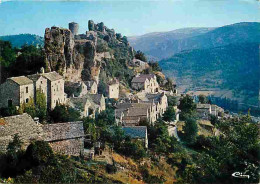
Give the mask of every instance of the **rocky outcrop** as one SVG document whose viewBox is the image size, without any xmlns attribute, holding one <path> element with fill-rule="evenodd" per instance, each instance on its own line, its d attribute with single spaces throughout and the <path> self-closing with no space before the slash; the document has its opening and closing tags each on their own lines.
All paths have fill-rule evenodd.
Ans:
<svg viewBox="0 0 260 184">
<path fill-rule="evenodd" d="M 86 31 L 86 34 L 73 34 L 70 29 L 67 29 L 55 27 L 47 28 L 45 31 L 45 45 L 46 65 L 47 71 L 56 71 L 63 75 L 67 81 L 77 82 L 81 80 L 87 81 L 94 80 L 98 83 L 99 79 L 100 70 L 106 59 L 113 60 L 121 61 L 123 58 L 125 63 L 132 58 L 134 53 L 133 49 L 129 45 L 126 37 L 124 37 L 120 34 L 116 34 L 114 30 L 106 27 L 103 22 L 96 24 L 91 19 L 88 23 L 89 31 Z M 113 57 L 115 53 L 116 57 Z"/>
</svg>

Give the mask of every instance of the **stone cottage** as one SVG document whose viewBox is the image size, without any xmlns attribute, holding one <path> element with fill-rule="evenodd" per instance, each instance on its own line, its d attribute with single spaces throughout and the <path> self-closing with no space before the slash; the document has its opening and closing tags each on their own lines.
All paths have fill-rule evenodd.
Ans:
<svg viewBox="0 0 260 184">
<path fill-rule="evenodd" d="M 206 119 L 208 119 L 210 114 L 212 113 L 211 108 L 211 104 L 200 104 L 200 103 L 196 105 L 196 108 L 199 118 Z"/>
<path fill-rule="evenodd" d="M 34 140 L 43 140 L 44 138 L 43 130 L 41 125 L 37 125 L 30 115 L 29 115 L 25 113 L 21 115 L 12 116 L 8 117 L 0 118 L 0 152 L 5 152 L 10 141 L 12 141 L 15 134 L 19 134 L 18 135 L 20 139 L 23 143 L 22 148 L 26 149 L 29 144 Z"/>
<path fill-rule="evenodd" d="M 158 84 L 156 76 L 153 74 L 138 74 L 132 79 L 131 84 L 132 88 L 136 90 L 144 90 L 145 92 L 152 93 L 157 93 L 159 90 L 159 84 Z"/>
<path fill-rule="evenodd" d="M 43 93 L 45 94 L 46 98 L 46 106 L 47 104 L 47 79 L 45 78 L 40 74 L 35 74 L 31 75 L 26 76 L 33 81 L 34 87 L 34 96 L 35 98 L 34 99 L 36 103 L 36 98 L 37 98 L 36 94 L 37 90 L 39 90 Z"/>
<path fill-rule="evenodd" d="M 81 117 L 88 117 L 95 118 L 96 113 L 100 113 L 100 112 L 105 110 L 106 109 L 105 104 L 105 99 L 103 95 L 101 94 L 88 94 L 83 97 L 70 97 L 68 101 L 69 105 L 77 110 L 81 113 Z"/>
<path fill-rule="evenodd" d="M 21 77 L 12 77 L 7 79 L 0 87 L 0 107 L 4 107 L 4 108 L 12 106 L 19 106 L 24 103 L 28 103 L 30 98 L 34 98 L 34 88 L 33 81 L 28 78 L 24 76 L 19 76 Z"/>
<path fill-rule="evenodd" d="M 148 148 L 148 140 L 147 127 L 145 126 L 126 126 L 122 127 L 122 128 L 126 136 L 128 136 L 133 140 L 138 140 L 142 141 L 143 144 L 145 148 Z"/>
<path fill-rule="evenodd" d="M 49 109 L 53 109 L 55 108 L 57 104 L 62 104 L 66 103 L 66 95 L 64 92 L 64 81 L 63 77 L 56 72 L 54 71 L 55 72 L 43 73 L 42 76 L 47 79 L 47 101 L 48 107 Z"/>
<path fill-rule="evenodd" d="M 109 82 L 108 82 L 107 87 L 106 91 L 107 89 L 108 98 L 117 99 L 119 98 L 119 81 L 116 79 L 113 80 Z"/>
<path fill-rule="evenodd" d="M 96 82 L 94 81 L 83 81 L 83 82 L 87 87 L 88 93 L 91 94 L 97 94 L 98 90 L 98 86 Z"/>
<path fill-rule="evenodd" d="M 65 123 L 47 124 L 43 126 L 43 131 L 44 131 L 46 135 L 45 137 L 45 141 L 49 142 L 49 143 L 53 150 L 55 152 L 68 155 L 79 156 L 83 154 L 84 152 L 84 132 L 83 123 L 81 122 L 67 122 Z"/>
</svg>

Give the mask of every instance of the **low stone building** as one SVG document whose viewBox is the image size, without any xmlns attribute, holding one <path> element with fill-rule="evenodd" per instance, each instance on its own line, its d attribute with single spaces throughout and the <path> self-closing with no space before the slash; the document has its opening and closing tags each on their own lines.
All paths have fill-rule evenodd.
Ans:
<svg viewBox="0 0 260 184">
<path fill-rule="evenodd" d="M 132 119 L 131 120 L 131 124 L 139 124 L 140 121 L 147 121 L 150 123 L 152 123 L 156 121 L 156 107 L 155 103 L 120 103 L 116 105 L 115 113 L 116 121 L 119 122 L 123 123 L 124 121 Z"/>
<path fill-rule="evenodd" d="M 159 84 L 158 84 L 156 76 L 153 74 L 138 74 L 132 79 L 131 84 L 132 88 L 136 90 L 144 90 L 145 92 L 152 93 L 157 93 L 159 90 Z"/>
<path fill-rule="evenodd" d="M 109 82 L 108 82 L 107 87 L 106 91 L 107 89 L 108 98 L 117 99 L 119 98 L 119 81 L 116 79 L 113 80 Z"/>
<path fill-rule="evenodd" d="M 122 128 L 126 136 L 128 136 L 133 140 L 138 140 L 142 141 L 145 148 L 148 148 L 148 140 L 147 127 L 145 126 L 126 126 L 122 127 Z"/>
<path fill-rule="evenodd" d="M 4 108 L 12 106 L 19 106 L 24 103 L 28 103 L 30 98 L 34 98 L 34 88 L 33 81 L 28 78 L 24 76 L 19 76 L 21 77 L 12 77 L 7 79 L 0 87 L 0 107 L 4 107 Z"/>
<path fill-rule="evenodd" d="M 84 132 L 83 123 L 81 122 L 67 122 L 65 123 L 47 124 L 43 126 L 43 131 L 44 131 L 46 135 L 45 137 L 45 141 L 49 142 L 49 143 L 53 150 L 55 152 L 68 155 L 81 156 L 84 152 Z"/>
<path fill-rule="evenodd" d="M 10 141 L 12 141 L 15 134 L 17 134 L 22 142 L 22 149 L 26 149 L 31 142 L 35 140 L 44 140 L 44 135 L 43 131 L 42 126 L 37 124 L 32 118 L 31 116 L 25 113 L 21 115 L 12 116 L 8 117 L 0 118 L 0 152 L 6 152 L 7 147 Z"/>
<path fill-rule="evenodd" d="M 198 116 L 203 119 L 208 119 L 210 114 L 212 113 L 211 108 L 211 104 L 200 104 L 200 103 L 196 105 L 196 108 Z"/>
</svg>

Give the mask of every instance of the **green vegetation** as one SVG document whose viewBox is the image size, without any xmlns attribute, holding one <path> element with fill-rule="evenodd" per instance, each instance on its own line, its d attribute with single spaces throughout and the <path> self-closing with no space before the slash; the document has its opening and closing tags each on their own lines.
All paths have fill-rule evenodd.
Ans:
<svg viewBox="0 0 260 184">
<path fill-rule="evenodd" d="M 163 120 L 166 121 L 170 122 L 175 120 L 175 111 L 173 107 L 174 106 L 169 106 L 166 110 L 163 115 Z"/>
<path fill-rule="evenodd" d="M 147 62 L 147 59 L 145 55 L 142 51 L 138 50 L 135 55 L 135 58 L 145 62 Z"/>
<path fill-rule="evenodd" d="M 77 121 L 80 119 L 80 112 L 76 110 L 71 107 L 64 105 L 62 105 L 58 104 L 49 114 L 49 115 L 51 119 L 54 123 L 64 122 L 68 122 Z"/>
<path fill-rule="evenodd" d="M 1 75 L 2 73 L 1 79 L 4 80 L 9 77 L 16 76 L 34 74 L 40 71 L 41 67 L 45 67 L 44 57 L 44 53 L 42 48 L 38 48 L 34 46 L 30 45 L 25 45 L 20 48 L 21 49 L 13 48 L 12 49 L 11 43 L 7 41 L 4 41 L 0 40 L 0 60 L 2 67 Z"/>
<path fill-rule="evenodd" d="M 259 71 L 258 67 L 259 61 L 259 43 L 242 43 L 240 44 L 235 44 L 207 49 L 189 50 L 176 54 L 170 58 L 160 61 L 160 65 L 167 76 L 172 77 L 176 77 L 180 84 L 186 85 L 191 89 L 195 88 L 208 89 L 215 89 L 224 91 L 231 90 L 232 92 L 232 98 L 239 98 L 244 103 L 248 105 L 257 105 L 258 101 L 258 90 Z"/>
<path fill-rule="evenodd" d="M 44 38 L 37 35 L 29 34 L 21 34 L 17 35 L 12 35 L 4 36 L 0 36 L 0 40 L 8 41 L 14 46 L 12 47 L 20 48 L 25 45 L 30 45 L 43 47 L 44 43 Z"/>
</svg>

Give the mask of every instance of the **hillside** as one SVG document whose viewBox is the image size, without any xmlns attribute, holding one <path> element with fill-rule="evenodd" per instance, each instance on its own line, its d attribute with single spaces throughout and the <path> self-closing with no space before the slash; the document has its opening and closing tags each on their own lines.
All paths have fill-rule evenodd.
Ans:
<svg viewBox="0 0 260 184">
<path fill-rule="evenodd" d="M 0 40 L 8 41 L 11 42 L 13 47 L 16 47 L 21 48 L 21 46 L 26 45 L 24 44 L 38 46 L 42 46 L 44 45 L 44 41 L 43 37 L 37 35 L 29 34 L 20 34 L 18 35 L 12 35 L 4 36 L 0 36 Z"/>
<path fill-rule="evenodd" d="M 186 51 L 176 54 L 171 58 L 160 61 L 160 65 L 167 76 L 176 77 L 179 85 L 185 86 L 187 90 L 195 89 L 200 90 L 204 89 L 208 90 L 219 91 L 219 90 L 224 91 L 231 90 L 232 92 L 231 97 L 247 104 L 252 104 L 256 105 L 258 101 L 258 95 L 259 65 L 259 44 L 255 43 L 243 43 L 239 44 L 235 44 L 207 49 L 201 49 Z"/>
<path fill-rule="evenodd" d="M 147 34 L 142 36 L 134 37 L 130 37 L 129 40 L 130 44 L 137 50 L 140 50 L 151 57 L 159 60 L 165 58 L 169 57 L 184 50 L 207 48 L 222 46 L 235 43 L 252 42 L 260 42 L 260 23 L 254 22 L 242 22 L 244 23 L 239 23 L 225 26 L 217 28 L 192 28 L 180 29 L 169 32 L 155 33 Z"/>
</svg>

